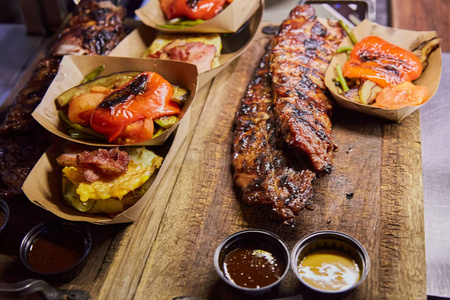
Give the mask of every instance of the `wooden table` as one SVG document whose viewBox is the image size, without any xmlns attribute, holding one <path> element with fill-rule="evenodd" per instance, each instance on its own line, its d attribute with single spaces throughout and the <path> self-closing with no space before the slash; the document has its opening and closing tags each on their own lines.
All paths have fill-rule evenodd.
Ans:
<svg viewBox="0 0 450 300">
<path fill-rule="evenodd" d="M 443 38 L 442 43 L 442 51 L 446 52 L 450 52 L 450 22 L 448 17 L 450 12 L 450 3 L 446 0 L 417 1 L 411 0 L 391 0 L 391 22 L 393 27 L 414 30 L 433 30 L 437 32 L 439 37 Z"/>
<path fill-rule="evenodd" d="M 420 109 L 421 132 L 424 188 L 425 230 L 427 266 L 427 293 L 434 296 L 445 297 L 450 297 L 450 272 L 448 267 L 450 263 L 450 237 L 449 233 L 450 223 L 447 217 L 450 210 L 449 182 L 450 174 L 449 168 L 450 162 L 448 156 L 449 138 L 448 129 L 450 125 L 448 118 L 450 111 L 448 100 L 450 74 L 448 70 L 450 63 L 450 53 L 444 53 L 443 57 L 441 82 L 438 92 L 429 104 Z M 450 2 L 443 0 L 421 1 L 405 0 L 407 1 L 393 0 L 391 4 L 391 16 L 392 26 L 400 28 L 415 30 L 435 30 L 442 39 L 442 52 L 450 52 L 450 25 L 448 16 L 450 12 Z"/>
<path fill-rule="evenodd" d="M 83 272 L 68 285 L 62 287 L 87 289 L 94 299 L 170 299 L 176 296 L 190 295 L 205 299 L 243 299 L 247 298 L 220 281 L 213 266 L 213 257 L 216 246 L 228 235 L 244 228 L 263 228 L 276 233 L 292 247 L 303 236 L 313 231 L 326 229 L 343 231 L 360 240 L 367 249 L 371 258 L 371 269 L 367 280 L 346 299 L 362 299 L 397 298 L 422 299 L 426 296 L 425 260 L 420 143 L 419 113 L 415 113 L 399 125 L 349 111 L 337 110 L 333 129 L 334 137 L 340 148 L 335 157 L 335 168 L 332 173 L 316 180 L 315 209 L 302 212 L 294 228 L 284 226 L 274 221 L 270 211 L 244 206 L 236 197 L 233 187 L 231 167 L 231 143 L 234 116 L 249 80 L 270 36 L 259 34 L 250 49 L 215 78 L 212 84 L 200 90 L 192 111 L 189 134 L 158 189 L 157 193 L 143 211 L 139 220 L 130 225 L 108 226 L 90 226 L 94 232 L 95 246 Z M 302 294 L 305 299 L 310 299 L 291 271 L 279 288 L 264 298 Z M 36 221 L 38 216 L 47 219 L 51 217 L 30 204 L 16 203 L 15 214 L 26 204 L 25 214 L 35 216 L 26 219 Z M 18 264 L 17 260 L 3 266 L 2 274 L 11 276 L 11 264 Z M 26 272 L 19 268 L 16 275 L 27 276 Z"/>
<path fill-rule="evenodd" d="M 139 220 L 131 224 L 108 226 L 88 225 L 94 233 L 94 248 L 86 267 L 80 275 L 64 288 L 79 288 L 89 290 L 93 299 L 168 299 L 182 295 L 191 295 L 206 299 L 245 299 L 245 296 L 233 290 L 221 281 L 215 272 L 212 260 L 216 246 L 228 235 L 243 228 L 262 228 L 278 233 L 292 248 L 298 239 L 310 232 L 323 229 L 340 230 L 355 236 L 369 250 L 372 266 L 368 279 L 345 299 L 426 299 L 426 274 L 419 112 L 414 113 L 400 124 L 396 124 L 342 110 L 337 111 L 333 129 L 335 138 L 340 147 L 335 156 L 335 168 L 331 174 L 316 180 L 315 211 L 305 210 L 297 219 L 297 226 L 293 228 L 283 226 L 273 221 L 270 212 L 248 207 L 239 202 L 233 190 L 231 165 L 231 140 L 234 114 L 247 84 L 269 38 L 261 33 L 249 50 L 217 76 L 211 84 L 199 91 L 197 100 L 192 108 L 192 120 L 189 133 L 152 201 L 145 207 Z M 16 253 L 20 238 L 35 222 L 55 218 L 29 202 L 13 204 L 12 211 L 21 215 L 21 226 L 10 226 L 9 236 L 15 236 L 2 250 L 1 279 L 6 280 L 22 279 L 29 275 L 21 265 Z M 303 294 L 305 299 L 310 299 L 291 272 L 278 289 L 263 298 L 271 298 Z"/>
</svg>

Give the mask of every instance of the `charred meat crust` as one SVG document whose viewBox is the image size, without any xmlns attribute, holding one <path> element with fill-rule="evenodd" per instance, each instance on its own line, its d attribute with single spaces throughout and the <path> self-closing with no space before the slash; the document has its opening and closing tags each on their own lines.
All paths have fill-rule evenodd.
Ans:
<svg viewBox="0 0 450 300">
<path fill-rule="evenodd" d="M 271 72 L 273 77 L 274 109 L 284 140 L 290 147 L 297 148 L 306 154 L 310 159 L 314 171 L 320 173 L 331 171 L 332 163 L 332 153 L 336 147 L 331 134 L 331 125 L 332 101 L 329 97 L 324 84 L 324 76 L 327 68 L 338 45 L 345 35 L 337 22 L 317 20 L 314 10 L 311 6 L 297 6 L 291 13 L 288 19 L 282 23 L 279 33 L 272 41 L 272 49 L 270 58 Z"/>
<path fill-rule="evenodd" d="M 264 204 L 270 206 L 277 216 L 287 224 L 292 224 L 294 216 L 299 214 L 310 202 L 313 196 L 312 181 L 315 177 L 314 173 L 307 169 L 293 169 L 293 165 L 284 154 L 282 148 L 283 143 L 278 132 L 274 117 L 271 83 L 272 79 L 269 69 L 269 54 L 267 50 L 252 81 L 248 87 L 240 108 L 236 114 L 235 122 L 236 126 L 234 137 L 234 151 L 233 156 L 234 178 L 236 185 L 240 188 L 242 196 L 244 202 L 250 205 Z"/>
<path fill-rule="evenodd" d="M 317 173 L 330 172 L 332 165 L 332 153 L 336 146 L 332 138 L 331 123 L 332 102 L 327 94 L 324 82 L 324 75 L 330 61 L 344 33 L 337 23 L 329 22 L 325 24 L 317 20 L 314 9 L 310 6 L 299 6 L 293 9 L 288 19 L 283 22 L 277 35 L 268 46 L 241 102 L 241 108 L 236 112 L 232 163 L 234 170 L 234 180 L 244 202 L 250 205 L 265 205 L 270 207 L 284 224 L 293 225 L 295 217 L 306 207 L 310 206 L 314 193 L 312 183 Z"/>
</svg>

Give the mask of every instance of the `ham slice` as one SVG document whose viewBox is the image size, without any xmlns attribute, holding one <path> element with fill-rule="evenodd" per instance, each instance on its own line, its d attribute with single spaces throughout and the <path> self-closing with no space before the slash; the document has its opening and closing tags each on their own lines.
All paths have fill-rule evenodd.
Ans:
<svg viewBox="0 0 450 300">
<path fill-rule="evenodd" d="M 147 57 L 155 58 L 181 61 L 191 63 L 197 65 L 199 73 L 204 72 L 211 69 L 212 63 L 216 53 L 217 48 L 213 45 L 209 45 L 201 42 L 188 42 L 186 43 L 182 41 L 177 39 L 163 47 L 162 49 L 153 54 L 151 54 Z"/>
</svg>

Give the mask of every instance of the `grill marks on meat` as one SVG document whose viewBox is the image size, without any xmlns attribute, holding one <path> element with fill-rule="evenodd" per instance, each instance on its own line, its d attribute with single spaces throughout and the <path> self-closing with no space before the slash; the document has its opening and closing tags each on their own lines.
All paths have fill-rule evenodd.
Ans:
<svg viewBox="0 0 450 300">
<path fill-rule="evenodd" d="M 337 23 L 330 22 L 325 24 L 316 19 L 314 9 L 310 6 L 299 6 L 293 9 L 288 19 L 281 25 L 279 33 L 269 45 L 241 102 L 241 108 L 236 112 L 233 155 L 234 180 L 242 195 L 243 201 L 250 205 L 270 205 L 275 214 L 287 225 L 293 225 L 295 216 L 311 203 L 314 192 L 312 182 L 316 177 L 316 172 L 331 171 L 332 162 L 331 155 L 336 146 L 332 140 L 330 119 L 332 104 L 325 91 L 324 74 L 339 42 L 343 37 L 343 32 Z"/>
<path fill-rule="evenodd" d="M 32 168 L 51 142 L 51 134 L 44 129 L 32 118 L 31 114 L 40 102 L 57 73 L 62 55 L 69 54 L 103 55 L 109 53 L 117 44 L 123 36 L 122 20 L 125 15 L 124 8 L 116 6 L 109 1 L 82 0 L 76 8 L 72 18 L 68 22 L 67 28 L 60 34 L 55 45 L 49 52 L 47 56 L 38 63 L 31 77 L 25 86 L 18 94 L 12 106 L 8 109 L 5 118 L 0 126 L 0 197 L 7 198 L 12 198 L 23 195 L 21 187 Z M 84 39 L 85 34 L 89 41 Z"/>
<path fill-rule="evenodd" d="M 331 123 L 330 119 L 332 107 L 332 103 L 326 91 L 323 79 L 327 68 L 344 34 L 338 23 L 333 21 L 320 21 L 316 18 L 314 10 L 311 6 L 297 6 L 291 13 L 289 17 L 281 26 L 279 34 L 275 37 L 272 43 L 271 66 L 275 104 L 274 110 L 286 143 L 291 147 L 305 153 L 309 158 L 315 172 L 330 172 L 332 165 L 332 153 L 336 147 L 331 135 Z"/>
<path fill-rule="evenodd" d="M 72 55 L 95 55 L 99 54 L 106 55 L 117 45 L 124 36 L 124 30 L 122 25 L 122 21 L 125 16 L 125 9 L 114 5 L 109 1 L 99 1 L 83 0 L 77 7 L 75 13 L 68 22 L 69 26 L 62 31 L 58 37 L 59 41 L 51 50 L 51 55 L 55 56 Z"/>
<path fill-rule="evenodd" d="M 281 148 L 282 142 L 279 137 L 275 124 L 273 106 L 271 83 L 272 78 L 269 69 L 269 53 L 266 52 L 242 101 L 242 106 L 236 114 L 236 127 L 234 135 L 234 151 L 233 155 L 234 179 L 237 186 L 241 189 L 243 200 L 250 205 L 255 205 L 259 204 L 270 205 L 275 214 L 283 220 L 285 224 L 293 224 L 293 218 L 308 205 L 313 196 L 312 181 L 315 177 L 314 173 L 307 169 L 295 169 L 289 166 L 293 165 L 283 153 Z"/>
</svg>

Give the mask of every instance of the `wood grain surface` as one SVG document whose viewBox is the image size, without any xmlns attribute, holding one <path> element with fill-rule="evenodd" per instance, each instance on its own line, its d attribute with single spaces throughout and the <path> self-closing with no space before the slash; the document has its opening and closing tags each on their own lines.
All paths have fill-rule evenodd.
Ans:
<svg viewBox="0 0 450 300">
<path fill-rule="evenodd" d="M 450 52 L 450 1 L 446 0 L 432 0 L 426 1 L 404 0 L 390 0 L 391 10 L 391 22 L 393 27 L 412 30 L 428 31 L 431 30 L 436 31 L 439 37 L 443 38 L 442 43 L 441 42 L 443 52 Z"/>
<path fill-rule="evenodd" d="M 426 278 L 421 168 L 420 125 L 418 111 L 398 124 L 337 108 L 333 120 L 333 136 L 339 147 L 334 156 L 334 168 L 332 173 L 315 180 L 314 210 L 304 210 L 297 218 L 295 227 L 284 226 L 275 220 L 270 210 L 246 206 L 237 198 L 233 187 L 231 161 L 234 114 L 270 37 L 260 32 L 248 50 L 217 76 L 211 84 L 200 90 L 191 111 L 190 133 L 162 181 L 155 197 L 145 208 L 139 220 L 129 225 L 106 226 L 90 225 L 94 233 L 95 247 L 83 272 L 71 282 L 60 287 L 84 289 L 90 291 L 92 299 L 171 299 L 176 296 L 191 295 L 203 299 L 245 299 L 249 297 L 234 290 L 220 280 L 214 269 L 213 258 L 217 245 L 230 234 L 245 228 L 259 228 L 269 230 L 277 234 L 292 248 L 299 239 L 311 232 L 324 229 L 341 231 L 356 237 L 368 250 L 372 266 L 367 279 L 353 293 L 341 297 L 347 299 L 426 299 Z M 1 279 L 10 281 L 23 279 L 30 275 L 20 265 L 15 248 L 10 246 L 7 252 L 0 248 Z M 317 299 L 301 286 L 291 271 L 279 287 L 261 298 L 266 299 L 303 294 L 303 299 Z M 16 203 L 42 219 L 52 217 L 29 203 Z M 21 219 L 16 219 L 17 225 L 22 228 Z"/>
</svg>

